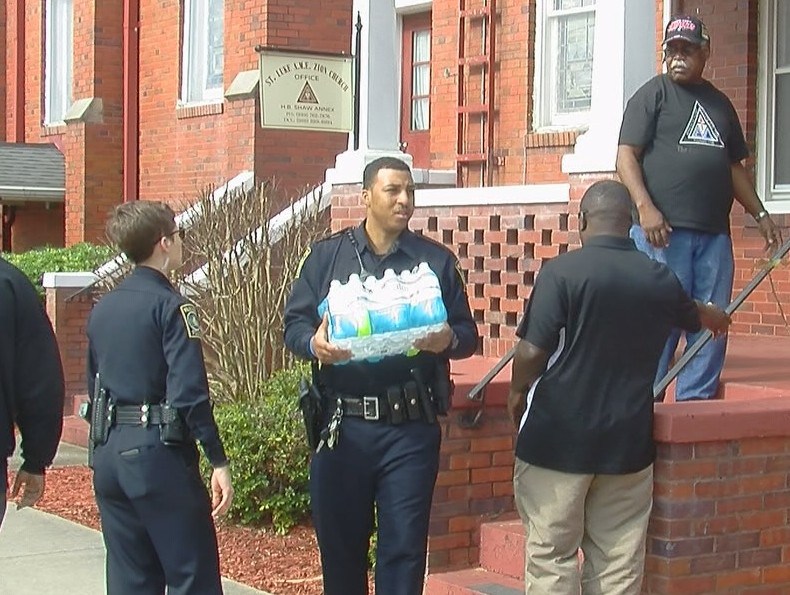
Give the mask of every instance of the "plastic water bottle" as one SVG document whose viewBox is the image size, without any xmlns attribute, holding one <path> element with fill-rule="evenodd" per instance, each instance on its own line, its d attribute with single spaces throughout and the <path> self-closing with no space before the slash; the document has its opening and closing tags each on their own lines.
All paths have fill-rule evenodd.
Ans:
<svg viewBox="0 0 790 595">
<path fill-rule="evenodd" d="M 382 279 L 370 283 L 369 302 L 369 312 L 372 334 L 379 334 L 390 333 L 403 330 L 409 327 L 409 317 L 410 311 L 409 296 L 403 291 L 403 287 L 393 269 L 387 269 Z"/>
<path fill-rule="evenodd" d="M 410 322 L 413 327 L 431 327 L 431 330 L 442 325 L 447 319 L 447 312 L 442 297 L 439 281 L 435 274 L 426 263 L 421 263 L 418 267 L 412 284 L 414 289 L 411 309 Z"/>
<path fill-rule="evenodd" d="M 332 282 L 326 299 L 329 316 L 329 342 L 338 342 L 348 339 L 367 336 L 371 334 L 370 320 L 365 296 L 362 290 L 362 284 L 358 275 L 352 273 L 347 284 L 342 284 L 336 281 Z"/>
</svg>

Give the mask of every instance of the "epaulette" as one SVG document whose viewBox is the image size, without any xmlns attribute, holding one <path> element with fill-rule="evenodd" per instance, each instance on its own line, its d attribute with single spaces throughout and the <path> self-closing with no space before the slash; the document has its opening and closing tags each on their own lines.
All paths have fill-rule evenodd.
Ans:
<svg viewBox="0 0 790 595">
<path fill-rule="evenodd" d="M 440 247 L 446 250 L 450 250 L 445 244 L 433 238 L 423 234 L 413 233 L 417 238 L 421 239 Z"/>
<path fill-rule="evenodd" d="M 350 230 L 355 229 L 352 227 L 347 227 L 332 233 L 326 236 L 315 241 L 315 244 L 317 244 L 331 240 L 339 237 L 345 234 Z"/>
</svg>

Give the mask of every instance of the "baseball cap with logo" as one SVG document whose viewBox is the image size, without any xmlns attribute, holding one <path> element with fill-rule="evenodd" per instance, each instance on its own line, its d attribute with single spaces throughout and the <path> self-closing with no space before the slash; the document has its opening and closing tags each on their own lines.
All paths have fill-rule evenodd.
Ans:
<svg viewBox="0 0 790 595">
<path fill-rule="evenodd" d="M 702 21 L 696 17 L 690 16 L 676 16 L 671 18 L 667 25 L 665 32 L 664 45 L 674 40 L 683 40 L 696 45 L 701 45 L 709 42 L 710 38 L 706 27 Z"/>
</svg>

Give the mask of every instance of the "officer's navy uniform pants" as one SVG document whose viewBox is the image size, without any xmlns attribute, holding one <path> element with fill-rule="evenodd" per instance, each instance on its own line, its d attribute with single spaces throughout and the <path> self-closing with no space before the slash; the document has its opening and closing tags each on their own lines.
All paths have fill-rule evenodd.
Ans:
<svg viewBox="0 0 790 595">
<path fill-rule="evenodd" d="M 208 493 L 200 478 L 196 446 L 166 446 L 160 442 L 158 427 L 116 426 L 111 429 L 107 443 L 96 448 L 94 458 L 94 487 L 101 518 L 102 530 L 107 551 L 107 595 L 163 595 L 167 585 L 168 595 L 222 595 L 217 544 Z"/>
<path fill-rule="evenodd" d="M 375 579 L 376 595 L 417 595 L 422 594 L 426 561 L 428 527 L 432 496 L 438 470 L 440 438 L 440 425 L 421 422 L 407 422 L 395 426 L 384 422 L 345 417 L 340 426 L 339 442 L 332 451 L 325 447 L 312 458 L 310 485 L 313 518 L 321 553 L 325 595 L 365 595 L 367 591 L 367 556 L 369 539 L 374 527 L 374 500 L 376 505 L 378 528 Z"/>
</svg>

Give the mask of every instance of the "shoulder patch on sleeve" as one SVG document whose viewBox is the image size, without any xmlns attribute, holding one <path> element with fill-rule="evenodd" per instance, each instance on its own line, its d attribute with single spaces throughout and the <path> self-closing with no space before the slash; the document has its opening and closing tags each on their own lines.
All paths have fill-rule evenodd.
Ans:
<svg viewBox="0 0 790 595">
<path fill-rule="evenodd" d="M 180 312 L 184 321 L 185 327 L 189 338 L 201 338 L 201 331 L 198 317 L 196 309 L 194 305 L 190 303 L 180 305 Z"/>
<path fill-rule="evenodd" d="M 300 276 L 304 264 L 306 260 L 312 252 L 312 247 L 308 247 L 300 259 L 296 271 L 296 277 Z"/>
<path fill-rule="evenodd" d="M 466 273 L 462 268 L 459 260 L 455 258 L 455 269 L 461 283 L 465 291 L 467 282 L 466 277 Z"/>
</svg>

